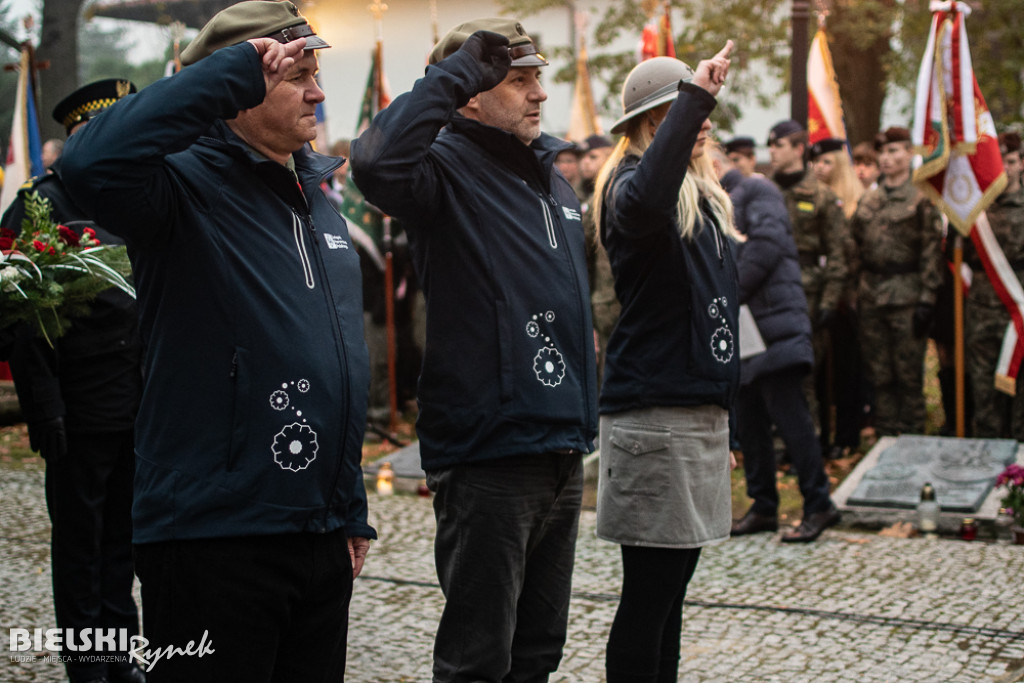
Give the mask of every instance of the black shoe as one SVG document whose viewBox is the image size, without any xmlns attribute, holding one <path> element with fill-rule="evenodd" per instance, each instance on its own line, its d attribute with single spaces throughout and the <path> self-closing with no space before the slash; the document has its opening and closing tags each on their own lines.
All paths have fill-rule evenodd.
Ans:
<svg viewBox="0 0 1024 683">
<path fill-rule="evenodd" d="M 782 536 L 780 541 L 790 543 L 805 543 L 815 541 L 825 529 L 834 526 L 840 522 L 840 513 L 834 506 L 825 511 L 810 514 L 803 519 L 797 529 Z"/>
<path fill-rule="evenodd" d="M 730 534 L 732 536 L 737 536 L 763 532 L 773 532 L 778 530 L 778 521 L 776 516 L 761 515 L 756 513 L 751 509 L 740 519 L 733 522 Z"/>
<path fill-rule="evenodd" d="M 110 683 L 146 683 L 146 676 L 143 670 L 135 664 L 127 668 L 117 670 L 111 669 L 109 673 Z"/>
</svg>

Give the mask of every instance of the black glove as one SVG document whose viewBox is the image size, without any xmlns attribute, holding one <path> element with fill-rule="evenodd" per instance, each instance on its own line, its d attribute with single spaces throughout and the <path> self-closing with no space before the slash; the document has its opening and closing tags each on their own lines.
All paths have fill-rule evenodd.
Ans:
<svg viewBox="0 0 1024 683">
<path fill-rule="evenodd" d="M 67 452 L 67 443 L 65 426 L 63 417 L 58 416 L 50 419 L 29 423 L 30 448 L 34 451 L 39 452 L 42 457 L 48 461 L 53 462 L 63 457 Z"/>
<path fill-rule="evenodd" d="M 912 319 L 912 330 L 915 337 L 919 338 L 925 335 L 928 331 L 931 325 L 934 313 L 934 306 L 925 304 L 919 304 L 914 308 Z"/>
<path fill-rule="evenodd" d="M 815 328 L 822 329 L 828 329 L 832 327 L 837 318 L 837 313 L 834 309 L 822 308 L 818 312 L 815 322 Z"/>
<path fill-rule="evenodd" d="M 509 41 L 507 37 L 495 32 L 481 30 L 475 32 L 463 42 L 460 51 L 466 52 L 473 56 L 480 67 L 482 76 L 478 92 L 483 92 L 493 88 L 503 81 L 507 74 L 511 64 L 511 57 L 508 49 Z"/>
</svg>

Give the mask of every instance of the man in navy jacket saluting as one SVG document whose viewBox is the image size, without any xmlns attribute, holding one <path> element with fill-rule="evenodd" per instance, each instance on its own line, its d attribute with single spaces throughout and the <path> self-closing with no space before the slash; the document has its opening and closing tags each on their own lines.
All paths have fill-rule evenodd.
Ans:
<svg viewBox="0 0 1024 683">
<path fill-rule="evenodd" d="M 582 485 L 581 454 L 591 451 L 596 429 L 596 373 L 580 207 L 572 187 L 551 164 L 567 144 L 540 132 L 541 103 L 548 97 L 539 83 L 540 68 L 548 64 L 518 22 L 507 19 L 478 19 L 453 28 L 432 50 L 425 76 L 381 113 L 352 147 L 353 177 L 368 200 L 402 221 L 410 237 L 413 257 L 427 302 L 427 338 L 418 394 L 420 450 L 428 484 L 435 493 L 437 571 L 446 600 L 434 647 L 434 681 L 542 681 L 558 667 L 564 644 Z"/>
<path fill-rule="evenodd" d="M 315 154 L 306 143 L 315 137 L 315 107 L 324 97 L 316 83 L 317 49 L 327 47 L 290 2 L 248 0 L 218 13 L 181 55 L 186 68 L 111 107 L 70 140 L 59 173 L 76 203 L 128 245 L 139 297 L 141 331 L 147 348 L 145 388 L 136 428 L 137 467 L 133 513 L 136 571 L 141 580 L 150 681 L 334 681 L 343 679 L 348 607 L 353 582 L 375 532 L 369 527 L 360 463 L 369 375 L 363 332 L 359 263 L 344 222 L 318 187 L 343 161 Z M 153 659 L 171 646 L 196 653 Z"/>
</svg>

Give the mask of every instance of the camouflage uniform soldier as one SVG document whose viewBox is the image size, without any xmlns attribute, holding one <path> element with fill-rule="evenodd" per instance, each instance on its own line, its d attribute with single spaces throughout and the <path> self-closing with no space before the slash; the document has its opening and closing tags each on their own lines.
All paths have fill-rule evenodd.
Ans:
<svg viewBox="0 0 1024 683">
<path fill-rule="evenodd" d="M 1024 392 L 1020 384 L 1014 399 L 994 388 L 994 377 L 1002 342 L 1010 317 L 982 266 L 980 258 L 971 242 L 965 241 L 964 250 L 965 260 L 975 271 L 965 309 L 965 339 L 968 370 L 973 389 L 975 412 L 974 435 L 981 438 L 1024 438 Z M 1022 165 L 1020 136 L 1015 133 L 1002 133 L 999 140 L 1008 181 L 1006 189 L 986 211 L 995 237 L 1019 280 L 1024 284 L 1024 189 L 1021 182 Z"/>
<path fill-rule="evenodd" d="M 808 135 L 797 121 L 787 120 L 774 125 L 769 134 L 768 143 L 773 169 L 773 179 L 783 192 L 792 225 L 801 271 L 801 280 L 808 304 L 808 311 L 813 327 L 814 373 L 804 388 L 812 413 L 822 428 L 821 440 L 824 453 L 829 452 L 828 419 L 821 420 L 819 401 L 828 409 L 824 376 L 830 344 L 828 330 L 834 321 L 848 272 L 844 249 L 847 237 L 847 225 L 840 200 L 827 185 L 819 181 L 805 164 Z"/>
<path fill-rule="evenodd" d="M 892 126 L 876 138 L 880 167 L 884 176 L 881 185 L 863 196 L 851 221 L 851 274 L 859 280 L 857 293 L 861 324 L 861 343 L 876 395 L 876 431 L 880 436 L 924 432 L 925 404 L 923 393 L 923 362 L 927 341 L 926 332 L 933 319 L 936 293 L 941 281 L 941 218 L 936 208 L 911 182 L 910 166 L 912 157 L 909 130 Z"/>
</svg>

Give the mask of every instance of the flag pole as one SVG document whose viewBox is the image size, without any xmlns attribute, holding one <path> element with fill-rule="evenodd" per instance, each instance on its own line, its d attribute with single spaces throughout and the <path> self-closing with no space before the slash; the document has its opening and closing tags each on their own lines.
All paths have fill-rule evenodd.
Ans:
<svg viewBox="0 0 1024 683">
<path fill-rule="evenodd" d="M 383 233 L 382 238 L 385 263 L 385 284 L 386 336 L 389 396 L 389 431 L 395 433 L 398 423 L 397 386 L 397 353 L 395 315 L 392 224 L 390 216 L 385 215 L 383 219 Z M 376 108 L 378 112 L 383 108 L 383 71 L 382 56 L 383 34 L 382 20 L 384 12 L 388 11 L 388 5 L 380 0 L 375 0 L 368 8 L 374 17 L 376 32 L 375 55 L 376 67 L 374 76 L 377 99 Z"/>
<path fill-rule="evenodd" d="M 964 354 L 963 296 L 962 281 L 963 239 L 959 231 L 955 231 L 953 256 L 954 254 L 953 269 L 954 281 L 953 285 L 954 303 L 955 398 L 956 422 L 956 436 L 962 439 L 965 435 Z"/>
</svg>

